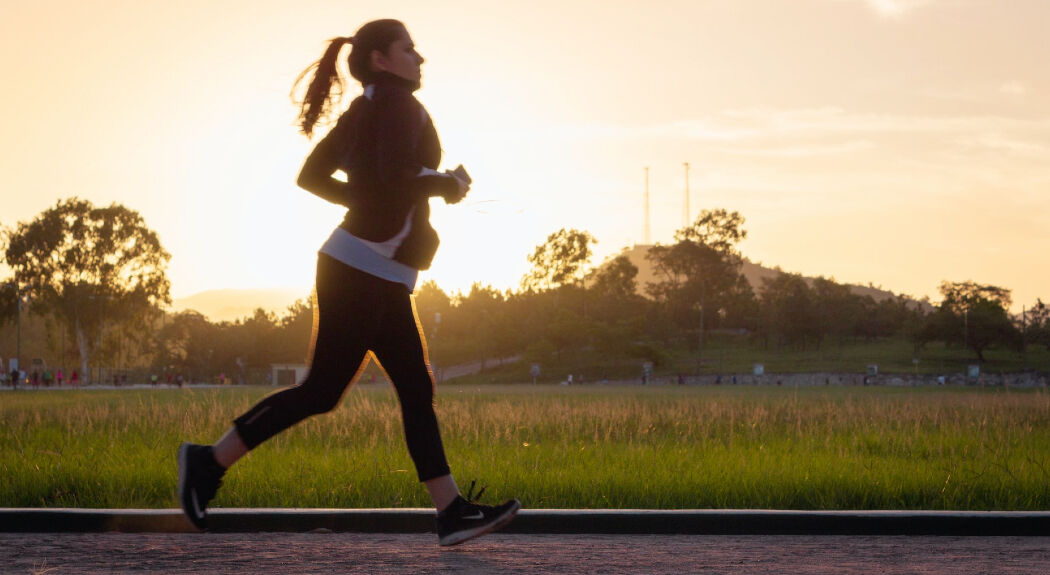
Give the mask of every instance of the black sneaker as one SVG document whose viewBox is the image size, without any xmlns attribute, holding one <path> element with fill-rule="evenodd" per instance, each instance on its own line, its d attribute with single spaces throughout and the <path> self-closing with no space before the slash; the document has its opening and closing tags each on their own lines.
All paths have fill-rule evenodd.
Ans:
<svg viewBox="0 0 1050 575">
<path fill-rule="evenodd" d="M 179 471 L 178 490 L 182 509 L 193 524 L 199 529 L 203 530 L 207 528 L 206 515 L 207 504 L 215 497 L 225 471 L 215 460 L 211 446 L 183 443 L 178 450 L 178 467 Z"/>
<path fill-rule="evenodd" d="M 520 502 L 516 499 L 511 499 L 498 506 L 481 505 L 458 496 L 455 501 L 437 515 L 437 527 L 439 538 L 439 545 L 444 546 L 456 545 L 496 530 L 508 524 L 521 508 Z M 470 491 L 474 490 L 472 482 Z"/>
</svg>

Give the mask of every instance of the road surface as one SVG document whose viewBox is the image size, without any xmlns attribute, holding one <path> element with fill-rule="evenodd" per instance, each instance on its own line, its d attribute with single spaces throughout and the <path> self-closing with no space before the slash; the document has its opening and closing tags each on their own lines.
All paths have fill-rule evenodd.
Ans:
<svg viewBox="0 0 1050 575">
<path fill-rule="evenodd" d="M 0 533 L 0 573 L 52 575 L 90 573 L 252 573 L 256 574 L 419 573 L 473 573 L 587 575 L 631 573 L 780 574 L 996 574 L 1050 574 L 1050 537 L 862 536 L 558 535 L 494 534 L 457 547 L 439 548 L 434 534 L 284 533 L 220 534 L 126 533 Z"/>
</svg>

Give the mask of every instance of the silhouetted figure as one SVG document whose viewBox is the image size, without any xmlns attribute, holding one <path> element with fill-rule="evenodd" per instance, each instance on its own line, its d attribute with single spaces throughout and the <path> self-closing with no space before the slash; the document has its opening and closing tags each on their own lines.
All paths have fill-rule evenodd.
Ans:
<svg viewBox="0 0 1050 575">
<path fill-rule="evenodd" d="M 309 373 L 301 383 L 268 396 L 235 420 L 234 425 L 214 446 L 183 444 L 179 449 L 180 497 L 184 511 L 197 527 L 206 527 L 206 507 L 218 488 L 225 470 L 251 449 L 303 419 L 334 409 L 371 350 L 382 364 L 397 390 L 409 455 L 438 512 L 439 544 L 454 545 L 497 528 L 510 521 L 521 505 L 515 499 L 498 506 L 479 505 L 461 496 L 447 463 L 433 405 L 434 383 L 428 367 L 425 344 L 411 299 L 419 270 L 427 270 L 438 247 L 438 235 L 429 222 L 429 198 L 440 197 L 451 205 L 462 201 L 471 183 L 464 169 L 438 172 L 442 151 L 432 119 L 413 94 L 420 86 L 422 58 L 403 24 L 394 20 L 377 20 L 364 25 L 353 38 L 333 38 L 323 57 L 299 77 L 311 76 L 301 107 L 300 128 L 309 137 L 320 120 L 327 117 L 343 86 L 337 63 L 343 46 L 353 45 L 348 58 L 349 72 L 364 88 L 306 159 L 296 183 L 324 200 L 349 208 L 346 217 L 321 247 L 316 271 L 317 319 Z M 340 171 L 347 175 L 346 182 L 332 176 Z"/>
</svg>

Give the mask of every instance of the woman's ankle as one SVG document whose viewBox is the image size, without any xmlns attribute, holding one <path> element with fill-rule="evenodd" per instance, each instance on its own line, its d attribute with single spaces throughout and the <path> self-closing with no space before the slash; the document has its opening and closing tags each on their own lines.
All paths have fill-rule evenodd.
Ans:
<svg viewBox="0 0 1050 575">
<path fill-rule="evenodd" d="M 217 464 L 226 470 L 247 453 L 248 449 L 234 427 L 231 427 L 222 438 L 212 446 L 213 456 Z"/>
</svg>

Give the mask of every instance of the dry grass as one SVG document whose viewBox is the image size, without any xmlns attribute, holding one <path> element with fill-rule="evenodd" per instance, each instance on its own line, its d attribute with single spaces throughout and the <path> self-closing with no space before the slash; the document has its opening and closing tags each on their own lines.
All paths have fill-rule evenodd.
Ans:
<svg viewBox="0 0 1050 575">
<path fill-rule="evenodd" d="M 441 387 L 437 408 L 451 464 L 461 483 L 475 477 L 488 484 L 492 499 L 514 495 L 533 508 L 693 508 L 1046 510 L 1050 506 L 1050 396 L 1044 390 L 833 388 L 675 387 L 561 387 L 525 386 Z M 4 393 L 0 398 L 0 506 L 175 507 L 174 451 L 182 440 L 208 441 L 219 436 L 232 419 L 269 390 L 262 389 L 103 391 Z M 332 507 L 424 506 L 428 503 L 403 445 L 399 408 L 391 390 L 379 385 L 356 388 L 335 412 L 308 421 L 264 444 L 230 472 L 216 503 L 223 506 Z"/>
</svg>

